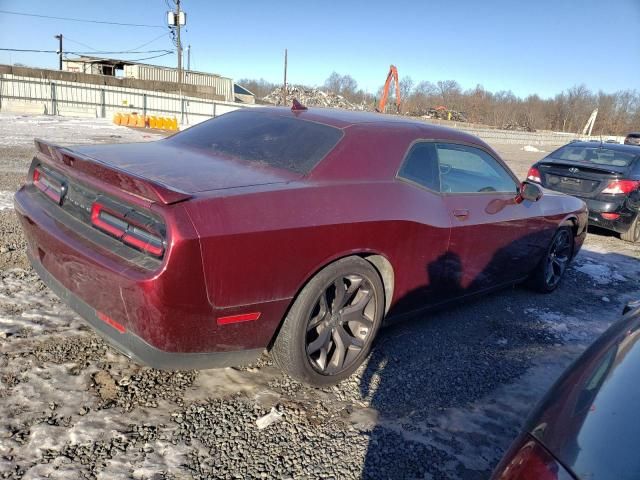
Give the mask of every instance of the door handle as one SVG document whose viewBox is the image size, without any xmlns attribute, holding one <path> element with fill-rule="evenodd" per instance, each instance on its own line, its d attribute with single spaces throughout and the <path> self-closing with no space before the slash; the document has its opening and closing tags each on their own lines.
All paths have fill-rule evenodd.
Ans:
<svg viewBox="0 0 640 480">
<path fill-rule="evenodd" d="M 468 218 L 469 214 L 469 210 L 465 209 L 454 209 L 453 212 L 454 217 L 455 217 L 459 220 L 465 220 Z"/>
</svg>

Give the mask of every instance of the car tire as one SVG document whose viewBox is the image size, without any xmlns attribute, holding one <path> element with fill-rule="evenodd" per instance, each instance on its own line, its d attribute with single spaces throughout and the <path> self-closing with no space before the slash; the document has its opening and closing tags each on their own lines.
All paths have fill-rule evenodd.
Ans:
<svg viewBox="0 0 640 480">
<path fill-rule="evenodd" d="M 335 385 L 351 375 L 366 359 L 383 318 L 385 303 L 383 283 L 377 270 L 367 261 L 359 257 L 347 257 L 330 264 L 314 276 L 299 293 L 292 305 L 277 335 L 271 351 L 274 362 L 282 371 L 297 380 L 316 387 Z"/>
<path fill-rule="evenodd" d="M 531 288 L 543 293 L 549 293 L 555 290 L 558 286 L 573 256 L 575 245 L 574 237 L 572 229 L 568 227 L 560 227 L 554 235 L 542 259 L 530 276 L 528 283 Z"/>
<path fill-rule="evenodd" d="M 627 232 L 620 234 L 620 238 L 625 241 L 633 243 L 637 243 L 640 242 L 640 214 L 637 214 L 634 220 L 627 231 Z"/>
</svg>

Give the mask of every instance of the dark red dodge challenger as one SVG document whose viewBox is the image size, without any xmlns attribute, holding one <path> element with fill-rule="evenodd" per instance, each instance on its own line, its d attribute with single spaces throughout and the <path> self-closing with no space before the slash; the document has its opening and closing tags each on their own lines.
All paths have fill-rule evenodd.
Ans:
<svg viewBox="0 0 640 480">
<path fill-rule="evenodd" d="M 253 360 L 268 348 L 275 362 L 291 376 L 314 385 L 333 384 L 350 375 L 365 359 L 383 318 L 397 317 L 526 280 L 539 290 L 552 291 L 585 238 L 587 215 L 583 201 L 519 181 L 487 144 L 469 134 L 394 116 L 296 107 L 248 109 L 225 114 L 158 142 L 61 148 L 39 140 L 27 183 L 17 193 L 14 202 L 27 238 L 29 259 L 45 283 L 118 349 L 145 364 L 164 369 L 225 367 Z"/>
</svg>

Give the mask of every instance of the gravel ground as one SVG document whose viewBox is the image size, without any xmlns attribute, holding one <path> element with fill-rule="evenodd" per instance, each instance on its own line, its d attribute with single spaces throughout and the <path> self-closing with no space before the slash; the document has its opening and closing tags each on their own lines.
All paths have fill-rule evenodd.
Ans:
<svg viewBox="0 0 640 480">
<path fill-rule="evenodd" d="M 618 317 L 625 300 L 640 297 L 640 247 L 627 244 L 607 232 L 593 231 L 558 291 L 550 295 L 537 295 L 521 287 L 511 288 L 455 308 L 416 317 L 383 330 L 366 365 L 341 385 L 316 391 L 279 374 L 266 356 L 254 365 L 245 368 L 169 373 L 137 366 L 107 346 L 40 282 L 26 262 L 23 239 L 10 209 L 0 210 L 0 379 L 0 478 L 200 479 L 217 478 L 447 478 L 480 479 L 486 477 L 516 434 L 527 413 L 564 368 L 601 332 Z M 15 191 L 32 157 L 32 146 L 0 117 L 0 138 L 14 138 L 15 145 L 0 145 L 0 191 Z M 148 140 L 127 130 L 115 131 L 107 124 L 72 122 L 75 135 L 93 135 L 93 141 Z M 521 151 L 517 146 L 497 146 L 498 150 L 520 176 L 545 153 Z M 260 431 L 255 421 L 274 409 L 280 420 Z M 42 123 L 55 136 L 53 123 Z"/>
</svg>

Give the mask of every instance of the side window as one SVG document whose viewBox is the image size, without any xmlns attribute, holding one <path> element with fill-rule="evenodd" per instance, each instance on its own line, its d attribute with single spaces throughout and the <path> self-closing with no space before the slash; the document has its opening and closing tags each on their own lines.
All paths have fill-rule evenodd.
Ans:
<svg viewBox="0 0 640 480">
<path fill-rule="evenodd" d="M 440 191 L 440 179 L 435 144 L 430 142 L 424 142 L 422 143 L 417 143 L 412 147 L 405 160 L 398 174 L 401 177 L 414 182 L 432 190 Z"/>
<path fill-rule="evenodd" d="M 442 191 L 456 193 L 497 192 L 517 193 L 518 186 L 512 177 L 499 162 L 483 150 L 468 146 L 452 144 L 436 144 Z"/>
</svg>

